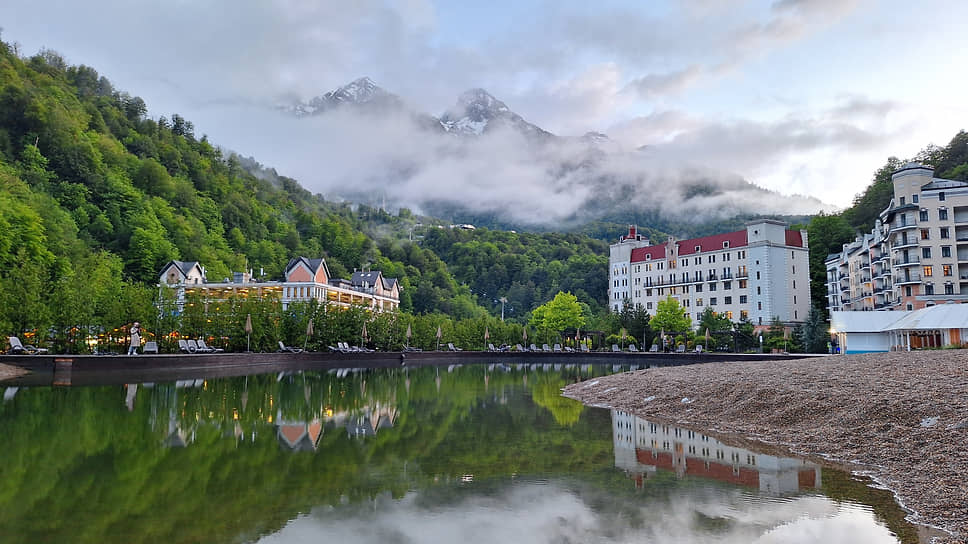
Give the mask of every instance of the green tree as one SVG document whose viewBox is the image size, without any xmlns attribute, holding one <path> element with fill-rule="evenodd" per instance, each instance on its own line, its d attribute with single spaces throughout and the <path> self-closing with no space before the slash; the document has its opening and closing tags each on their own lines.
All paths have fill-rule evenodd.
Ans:
<svg viewBox="0 0 968 544">
<path fill-rule="evenodd" d="M 651 327 L 660 329 L 667 334 L 674 333 L 683 333 L 691 331 L 691 321 L 684 309 L 676 299 L 668 295 L 665 300 L 660 300 L 657 304 L 657 308 L 655 316 L 651 320 Z"/>
<path fill-rule="evenodd" d="M 841 252 L 843 244 L 851 241 L 854 237 L 854 230 L 842 215 L 828 215 L 821 213 L 813 218 L 808 227 L 811 302 L 812 306 L 822 308 L 825 313 L 827 305 L 827 285 L 825 260 L 828 255 Z"/>
<path fill-rule="evenodd" d="M 811 308 L 806 321 L 801 330 L 800 341 L 805 352 L 810 353 L 828 353 L 827 345 L 830 339 L 827 323 L 824 319 L 822 310 L 815 306 Z"/>
<path fill-rule="evenodd" d="M 582 327 L 585 322 L 582 312 L 581 306 L 573 294 L 559 291 L 552 300 L 535 309 L 532 314 L 529 324 L 538 330 L 559 335 L 566 329 Z"/>
<path fill-rule="evenodd" d="M 701 342 L 705 343 L 705 336 L 707 329 L 710 333 L 710 339 L 708 349 L 715 349 L 722 346 L 732 347 L 732 334 L 722 335 L 723 332 L 732 332 L 733 324 L 724 314 L 717 314 L 712 308 L 707 306 L 701 315 L 697 330 L 697 335 L 702 336 L 701 340 L 697 339 L 697 343 Z"/>
</svg>

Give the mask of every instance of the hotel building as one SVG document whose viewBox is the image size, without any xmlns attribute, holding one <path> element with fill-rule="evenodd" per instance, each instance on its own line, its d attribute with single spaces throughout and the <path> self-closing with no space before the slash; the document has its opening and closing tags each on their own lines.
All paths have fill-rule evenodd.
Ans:
<svg viewBox="0 0 968 544">
<path fill-rule="evenodd" d="M 942 303 L 959 303 L 968 301 L 968 182 L 935 178 L 931 167 L 909 162 L 892 174 L 893 196 L 889 205 L 879 216 L 872 231 L 843 246 L 842 252 L 826 257 L 828 308 L 834 311 L 916 310 Z"/>
<path fill-rule="evenodd" d="M 380 271 L 355 271 L 350 279 L 331 278 L 324 259 L 311 259 L 304 257 L 296 257 L 287 264 L 284 281 L 265 281 L 254 279 L 251 272 L 236 273 L 220 282 L 207 281 L 205 269 L 197 262 L 171 261 L 162 268 L 159 279 L 160 284 L 176 289 L 176 299 L 180 311 L 188 295 L 198 294 L 210 301 L 226 300 L 236 297 L 275 297 L 281 302 L 284 309 L 291 303 L 304 302 L 315 300 L 342 307 L 357 305 L 366 307 L 376 311 L 389 311 L 399 308 L 400 286 L 396 279 L 384 277 Z"/>
<path fill-rule="evenodd" d="M 808 245 L 806 231 L 788 230 L 785 223 L 773 220 L 758 220 L 747 225 L 746 229 L 712 236 L 683 240 L 670 239 L 664 243 L 654 245 L 637 233 L 636 226 L 630 226 L 628 234 L 610 246 L 609 281 L 609 308 L 618 313 L 625 304 L 641 306 L 653 316 L 659 301 L 671 296 L 682 305 L 695 326 L 707 306 L 734 321 L 746 318 L 756 325 L 769 325 L 775 317 L 789 325 L 805 321 L 810 305 Z"/>
</svg>

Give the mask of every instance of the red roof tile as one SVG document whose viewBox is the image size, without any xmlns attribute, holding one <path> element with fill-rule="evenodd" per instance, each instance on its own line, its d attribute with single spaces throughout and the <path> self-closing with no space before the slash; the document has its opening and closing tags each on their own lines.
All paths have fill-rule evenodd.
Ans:
<svg viewBox="0 0 968 544">
<path fill-rule="evenodd" d="M 633 249 L 630 258 L 630 263 L 643 262 L 649 260 L 657 260 L 665 258 L 666 252 L 666 244 L 661 244 L 659 245 Z"/>
<path fill-rule="evenodd" d="M 785 242 L 787 246 L 803 247 L 803 243 L 802 236 L 800 231 L 790 230 L 786 230 L 785 235 Z"/>
<path fill-rule="evenodd" d="M 682 256 L 696 253 L 696 246 L 700 246 L 700 252 L 706 252 L 720 250 L 724 249 L 723 242 L 729 242 L 729 248 L 743 247 L 748 245 L 747 236 L 747 232 L 744 228 L 744 230 L 691 239 L 683 240 L 677 242 L 679 247 L 678 255 Z"/>
</svg>

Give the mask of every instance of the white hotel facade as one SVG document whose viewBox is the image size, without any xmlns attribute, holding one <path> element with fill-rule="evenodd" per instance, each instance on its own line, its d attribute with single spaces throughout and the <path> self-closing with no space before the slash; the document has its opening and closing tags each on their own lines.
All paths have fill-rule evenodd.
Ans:
<svg viewBox="0 0 968 544">
<path fill-rule="evenodd" d="M 936 178 L 931 167 L 916 163 L 907 163 L 892 174 L 893 196 L 889 205 L 879 216 L 872 231 L 843 246 L 841 252 L 826 257 L 828 307 L 830 311 L 917 310 L 939 304 L 968 302 L 968 182 Z"/>
<path fill-rule="evenodd" d="M 776 317 L 788 325 L 805 322 L 810 306 L 808 243 L 806 230 L 790 231 L 785 223 L 773 220 L 759 220 L 748 224 L 744 230 L 685 240 L 670 239 L 664 243 L 653 245 L 631 225 L 628 234 L 610 246 L 609 279 L 609 308 L 617 313 L 627 304 L 634 306 L 639 305 L 654 316 L 659 301 L 671 296 L 682 305 L 695 326 L 707 307 L 733 321 L 746 318 L 758 326 L 767 326 Z"/>
</svg>

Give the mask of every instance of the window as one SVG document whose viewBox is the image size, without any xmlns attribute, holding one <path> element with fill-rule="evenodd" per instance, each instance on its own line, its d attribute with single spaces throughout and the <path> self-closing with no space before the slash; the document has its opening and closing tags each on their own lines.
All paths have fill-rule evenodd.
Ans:
<svg viewBox="0 0 968 544">
<path fill-rule="evenodd" d="M 725 281 L 723 286 L 724 288 L 724 290 L 728 290 L 732 289 L 731 282 L 732 281 Z"/>
<path fill-rule="evenodd" d="M 900 197 L 900 206 L 906 205 L 905 204 L 905 197 L 901 196 L 903 197 Z"/>
<path fill-rule="evenodd" d="M 922 240 L 926 240 L 930 239 L 930 236 L 929 229 L 925 228 L 920 230 L 920 237 Z"/>
<path fill-rule="evenodd" d="M 939 216 L 939 220 L 947 220 L 948 218 L 948 210 L 945 208 L 940 208 L 938 211 Z"/>
<path fill-rule="evenodd" d="M 709 283 L 708 286 L 708 290 L 711 291 L 716 291 L 717 287 L 717 284 L 715 283 Z"/>
<path fill-rule="evenodd" d="M 716 297 L 712 297 L 711 299 L 710 297 L 710 303 L 709 301 L 710 306 L 714 306 L 717 305 L 717 299 Z"/>
<path fill-rule="evenodd" d="M 950 232 L 948 227 L 944 227 L 940 228 L 940 236 L 942 239 L 946 239 L 950 238 Z"/>
<path fill-rule="evenodd" d="M 757 304 L 757 308 L 758 310 L 762 310 L 762 302 L 758 302 Z"/>
<path fill-rule="evenodd" d="M 651 302 L 647 302 L 646 307 L 648 309 L 652 309 L 653 305 L 653 303 Z"/>
<path fill-rule="evenodd" d="M 761 287 L 759 286 L 758 285 L 756 289 L 757 291 L 757 295 L 761 295 Z"/>
<path fill-rule="evenodd" d="M 696 306 L 702 306 L 703 304 L 703 299 L 701 298 L 697 298 L 696 301 Z"/>
<path fill-rule="evenodd" d="M 748 284 L 747 280 L 739 280 L 739 288 L 742 289 L 746 289 L 748 285 Z"/>
<path fill-rule="evenodd" d="M 927 222 L 929 220 L 928 217 L 928 211 L 926 210 L 920 210 L 919 219 L 919 220 L 923 222 Z"/>
<path fill-rule="evenodd" d="M 748 320 L 748 311 L 745 310 L 741 310 L 740 312 L 740 316 L 741 320 Z"/>
<path fill-rule="evenodd" d="M 703 290 L 703 286 L 702 284 L 699 284 L 695 285 L 695 292 L 697 293 L 701 293 Z"/>
<path fill-rule="evenodd" d="M 929 247 L 925 247 L 923 248 L 922 249 L 922 258 L 927 259 L 931 258 L 931 248 Z"/>
<path fill-rule="evenodd" d="M 952 265 L 948 264 L 944 265 L 943 266 L 943 275 L 946 276 L 951 276 L 952 274 Z"/>
<path fill-rule="evenodd" d="M 730 296 L 726 296 L 728 297 L 724 297 L 724 304 L 728 304 L 726 305 L 732 304 L 732 297 Z"/>
<path fill-rule="evenodd" d="M 723 248 L 725 249 L 729 248 L 729 241 L 723 241 Z"/>
<path fill-rule="evenodd" d="M 748 303 L 748 296 L 746 295 L 740 295 L 739 298 L 739 302 L 740 304 L 744 304 Z"/>
<path fill-rule="evenodd" d="M 652 295 L 652 290 L 653 289 L 650 288 L 646 289 L 646 295 L 647 297 L 651 297 Z"/>
<path fill-rule="evenodd" d="M 912 289 L 910 286 L 906 286 L 905 289 L 905 296 L 909 297 L 912 296 Z"/>
<path fill-rule="evenodd" d="M 934 284 L 932 283 L 926 283 L 925 286 L 925 295 L 934 295 Z"/>
<path fill-rule="evenodd" d="M 919 203 L 919 195 L 912 195 L 912 203 L 916 204 Z"/>
<path fill-rule="evenodd" d="M 711 263 L 715 263 L 716 261 L 716 255 L 710 255 L 709 258 L 709 262 Z"/>
<path fill-rule="evenodd" d="M 932 276 L 933 268 L 932 266 L 924 266 L 923 269 L 923 276 L 928 277 Z"/>
<path fill-rule="evenodd" d="M 939 192 L 938 197 L 940 202 L 941 201 L 946 201 L 945 192 Z"/>
<path fill-rule="evenodd" d="M 950 283 L 946 283 L 944 286 L 944 292 L 946 295 L 950 295 L 954 294 L 953 289 L 953 285 Z"/>
<path fill-rule="evenodd" d="M 728 311 L 724 313 L 726 314 L 727 319 L 732 320 L 733 318 L 733 313 L 732 311 Z"/>
<path fill-rule="evenodd" d="M 942 257 L 951 257 L 951 246 L 943 246 L 941 247 Z"/>
<path fill-rule="evenodd" d="M 756 279 L 759 280 L 761 279 L 761 275 L 760 271 L 757 271 L 756 274 Z"/>
</svg>

